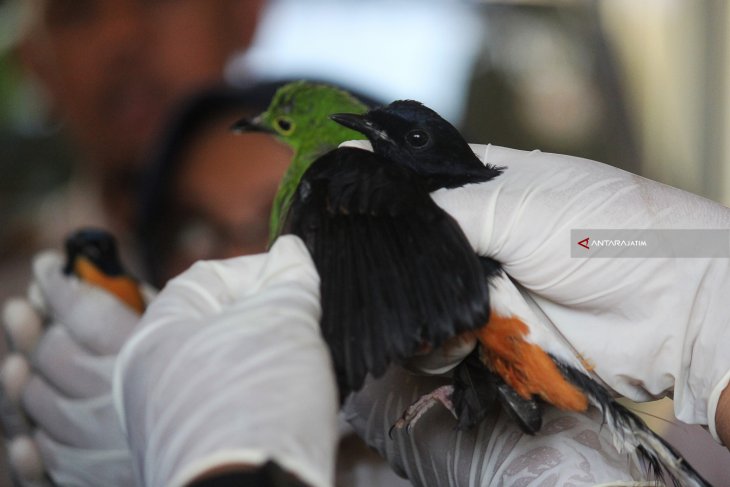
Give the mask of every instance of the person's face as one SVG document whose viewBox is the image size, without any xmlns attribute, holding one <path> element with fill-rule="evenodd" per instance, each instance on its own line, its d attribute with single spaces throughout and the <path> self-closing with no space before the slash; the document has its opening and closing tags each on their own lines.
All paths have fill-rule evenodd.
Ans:
<svg viewBox="0 0 730 487">
<path fill-rule="evenodd" d="M 183 97 L 198 89 L 221 79 L 226 61 L 236 49 L 245 47 L 251 39 L 262 0 L 26 0 L 39 2 L 39 23 L 20 50 L 24 58 L 50 95 L 52 105 L 81 149 L 96 163 L 110 165 L 138 164 L 161 129 L 169 110 Z"/>
<path fill-rule="evenodd" d="M 291 150 L 277 142 L 270 135 L 251 133 L 236 135 L 227 130 L 233 119 L 215 125 L 198 135 L 184 154 L 184 159 L 180 161 L 181 169 L 173 185 L 175 219 L 181 222 L 175 235 L 168 236 L 173 242 L 173 249 L 165 260 L 164 278 L 169 279 L 187 268 L 194 262 L 201 259 L 218 259 L 266 251 L 268 237 L 269 217 L 275 192 L 292 156 Z"/>
</svg>

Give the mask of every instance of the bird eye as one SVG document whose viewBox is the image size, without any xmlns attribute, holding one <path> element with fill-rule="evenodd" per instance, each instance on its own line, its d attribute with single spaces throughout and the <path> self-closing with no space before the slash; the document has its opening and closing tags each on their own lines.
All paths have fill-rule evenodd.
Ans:
<svg viewBox="0 0 730 487">
<path fill-rule="evenodd" d="M 286 117 L 278 117 L 275 122 L 277 130 L 283 135 L 288 135 L 292 133 L 294 126 L 294 124 L 292 120 Z"/>
<path fill-rule="evenodd" d="M 430 139 L 429 135 L 423 130 L 416 129 L 409 132 L 406 136 L 406 142 L 411 146 L 415 148 L 421 148 L 427 145 Z"/>
</svg>

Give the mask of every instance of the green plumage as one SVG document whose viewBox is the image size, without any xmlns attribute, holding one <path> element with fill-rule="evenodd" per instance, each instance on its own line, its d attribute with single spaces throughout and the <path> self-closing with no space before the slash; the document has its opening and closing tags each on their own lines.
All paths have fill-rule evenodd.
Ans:
<svg viewBox="0 0 730 487">
<path fill-rule="evenodd" d="M 291 147 L 294 152 L 292 161 L 281 181 L 274 199 L 270 222 L 269 246 L 278 237 L 287 214 L 294 194 L 303 174 L 319 156 L 335 148 L 344 141 L 366 138 L 362 134 L 342 126 L 328 118 L 331 114 L 341 112 L 362 114 L 366 112 L 368 107 L 344 90 L 328 85 L 303 81 L 296 81 L 283 86 L 276 92 L 267 110 L 249 122 L 248 130 L 261 130 L 273 133 L 282 142 Z"/>
</svg>

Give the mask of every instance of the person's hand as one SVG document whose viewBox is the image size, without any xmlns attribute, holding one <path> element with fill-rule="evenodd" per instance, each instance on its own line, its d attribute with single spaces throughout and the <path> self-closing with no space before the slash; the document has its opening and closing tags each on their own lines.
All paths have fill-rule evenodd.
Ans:
<svg viewBox="0 0 730 487">
<path fill-rule="evenodd" d="M 685 422 L 707 424 L 715 437 L 715 407 L 730 377 L 730 355 L 726 351 L 730 338 L 730 309 L 724 300 L 730 293 L 730 248 L 725 258 L 701 258 L 710 249 L 696 248 L 697 258 L 632 258 L 630 246 L 617 258 L 571 257 L 571 249 L 583 251 L 578 242 L 592 233 L 574 237 L 572 229 L 730 229 L 730 210 L 722 205 L 596 162 L 560 155 L 518 151 L 494 146 L 472 146 L 483 161 L 506 167 L 504 173 L 490 182 L 434 192 L 432 198 L 457 220 L 477 252 L 500 261 L 507 273 L 527 290 L 534 311 L 553 324 L 587 361 L 595 366 L 595 373 L 615 391 L 637 401 L 648 400 L 673 392 L 676 416 Z"/>
<path fill-rule="evenodd" d="M 618 453 L 607 430 L 602 425 L 600 414 L 594 408 L 583 414 L 562 412 L 554 408 L 545 409 L 540 435 L 530 436 L 523 433 L 512 418 L 497 408 L 475 428 L 463 431 L 456 429 L 456 421 L 446 409 L 438 405 L 421 418 L 411 431 L 391 429 L 394 421 L 417 398 L 448 382 L 447 378 L 417 376 L 394 365 L 381 379 L 368 381 L 363 389 L 350 396 L 344 407 L 347 419 L 360 436 L 390 462 L 396 471 L 405 476 L 416 486 L 453 486 L 476 487 L 487 485 L 568 485 L 583 486 L 606 485 L 655 485 L 654 482 L 641 482 L 642 475 L 640 467 L 629 462 L 626 456 Z"/>
<path fill-rule="evenodd" d="M 319 278 L 303 243 L 294 236 L 279 237 L 268 254 L 199 263 L 169 283 L 147 310 L 138 329 L 120 353 L 114 380 L 114 396 L 124 424 L 141 485 L 189 485 L 231 472 L 245 472 L 271 461 L 301 483 L 311 486 L 332 485 L 336 439 L 337 395 L 329 354 L 319 332 Z"/>
<path fill-rule="evenodd" d="M 7 400 L 3 421 L 15 425 L 8 448 L 11 467 L 19 481 L 29 485 L 43 483 L 47 475 L 57 485 L 95 486 L 102 485 L 134 485 L 134 478 L 129 451 L 113 406 L 111 391 L 111 376 L 117 353 L 138 322 L 139 315 L 105 291 L 62 273 L 62 257 L 55 253 L 43 253 L 34 260 L 31 291 L 28 299 L 13 299 L 5 303 L 3 316 L 5 329 L 13 351 L 4 361 L 2 367 L 2 384 Z M 34 426 L 30 429 L 26 415 Z"/>
</svg>

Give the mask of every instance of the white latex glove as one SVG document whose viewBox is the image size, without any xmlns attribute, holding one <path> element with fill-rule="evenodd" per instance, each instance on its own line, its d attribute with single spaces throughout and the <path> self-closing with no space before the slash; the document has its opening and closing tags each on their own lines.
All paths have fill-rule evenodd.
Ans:
<svg viewBox="0 0 730 487">
<path fill-rule="evenodd" d="M 730 209 L 697 196 L 597 162 L 561 155 L 525 152 L 488 145 L 472 147 L 483 161 L 506 167 L 505 172 L 493 181 L 451 190 L 434 191 L 432 198 L 456 219 L 478 253 L 500 260 L 508 274 L 523 286 L 534 301 L 534 309 L 554 325 L 582 356 L 595 366 L 595 373 L 614 390 L 638 402 L 659 397 L 673 391 L 676 417 L 685 422 L 707 424 L 716 439 L 715 412 L 719 395 L 730 379 L 730 311 L 725 298 L 730 295 L 730 258 L 571 258 L 572 229 L 665 229 L 730 228 Z"/>
<path fill-rule="evenodd" d="M 616 485 L 629 486 L 657 485 L 653 482 L 641 481 L 641 470 L 615 449 L 597 411 L 591 408 L 588 413 L 566 413 L 553 408 L 545 408 L 542 431 L 536 436 L 524 435 L 513 420 L 502 412 L 489 415 L 475 428 L 465 431 L 456 430 L 456 421 L 447 410 L 437 405 L 419 420 L 410 433 L 405 430 L 393 430 L 391 439 L 388 434 L 393 423 L 413 401 L 446 382 L 445 378 L 417 376 L 397 367 L 391 367 L 383 378 L 368 381 L 362 390 L 350 396 L 344 408 L 347 419 L 368 444 L 388 459 L 397 472 L 408 477 L 415 486 L 452 487 L 511 486 L 573 485 L 577 486 Z"/>
<path fill-rule="evenodd" d="M 11 402 L 22 403 L 22 409 L 35 425 L 34 431 L 18 426 L 8 448 L 11 466 L 18 477 L 29 483 L 42 481 L 46 474 L 58 485 L 90 486 L 107 485 L 134 485 L 134 478 L 129 451 L 113 406 L 111 391 L 111 377 L 116 354 L 139 321 L 139 316 L 108 292 L 62 274 L 63 260 L 59 254 L 49 252 L 38 256 L 34 261 L 33 270 L 34 277 L 29 300 L 15 299 L 7 302 L 4 309 L 4 324 L 14 352 L 3 361 L 2 372 L 3 388 Z M 15 423 L 22 422 L 22 416 L 16 412 Z"/>
<path fill-rule="evenodd" d="M 336 439 L 337 395 L 329 354 L 319 332 L 319 278 L 303 243 L 294 236 L 279 237 L 269 253 L 220 261 L 200 262 L 169 283 L 147 310 L 139 328 L 120 353 L 114 381 L 114 392 L 119 413 L 124 420 L 141 486 L 182 486 L 214 469 L 230 466 L 258 465 L 271 460 L 312 487 L 332 485 Z"/>
</svg>

